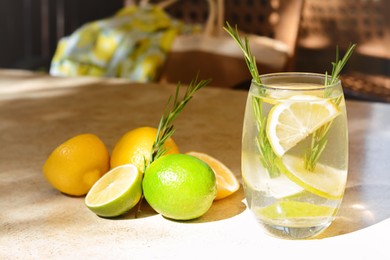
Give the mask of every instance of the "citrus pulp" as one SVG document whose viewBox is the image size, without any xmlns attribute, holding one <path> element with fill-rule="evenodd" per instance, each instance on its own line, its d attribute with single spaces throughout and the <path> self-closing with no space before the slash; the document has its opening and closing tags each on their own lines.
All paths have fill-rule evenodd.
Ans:
<svg viewBox="0 0 390 260">
<path fill-rule="evenodd" d="M 141 181 L 142 183 L 142 172 L 139 171 L 136 166 L 129 164 L 125 164 L 112 169 L 95 183 L 88 193 L 85 199 L 85 203 L 89 209 L 99 216 L 106 217 L 113 217 L 121 215 L 125 213 L 135 206 L 141 198 L 142 194 Z"/>
<path fill-rule="evenodd" d="M 217 193 L 215 200 L 217 200 L 225 198 L 237 191 L 239 188 L 239 183 L 237 179 L 231 170 L 224 164 L 215 158 L 205 153 L 196 152 L 192 151 L 187 153 L 188 154 L 196 157 L 207 163 L 212 169 L 216 175 Z"/>
<path fill-rule="evenodd" d="M 345 170 L 341 170 L 317 163 L 316 167 L 314 171 L 308 171 L 304 166 L 304 159 L 289 155 L 285 155 L 282 159 L 284 166 L 281 168 L 284 175 L 297 184 L 308 191 L 322 197 L 330 199 L 340 199 L 343 195 L 346 181 L 347 171 Z"/>
<path fill-rule="evenodd" d="M 285 101 L 274 106 L 269 113 L 267 122 L 266 133 L 269 141 L 274 151 L 278 156 L 282 156 L 287 151 L 316 130 L 333 119 L 341 113 L 338 108 L 330 99 L 322 99 L 314 96 L 306 95 L 293 96 Z"/>
</svg>

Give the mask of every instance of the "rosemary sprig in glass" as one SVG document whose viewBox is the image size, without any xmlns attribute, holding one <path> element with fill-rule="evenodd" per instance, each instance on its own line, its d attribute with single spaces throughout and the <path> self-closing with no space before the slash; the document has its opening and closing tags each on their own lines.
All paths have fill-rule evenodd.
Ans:
<svg viewBox="0 0 390 260">
<path fill-rule="evenodd" d="M 312 136 L 310 149 L 305 153 L 304 164 L 305 168 L 309 171 L 314 171 L 318 160 L 320 156 L 325 148 L 327 144 L 327 136 L 331 127 L 333 120 L 332 120 L 315 131 Z M 339 79 L 340 74 L 342 70 L 345 66 L 352 54 L 356 44 L 351 44 L 348 48 L 345 54 L 341 60 L 339 58 L 339 51 L 336 47 L 336 57 L 335 62 L 332 62 L 332 73 L 329 81 L 328 73 L 325 73 L 325 87 L 337 83 Z M 342 96 L 340 96 L 334 100 L 337 107 L 340 104 Z M 331 89 L 325 89 L 325 97 L 329 97 L 331 93 Z"/>
<path fill-rule="evenodd" d="M 253 96 L 252 101 L 252 105 L 255 117 L 258 130 L 257 142 L 257 146 L 260 154 L 260 160 L 263 165 L 268 171 L 271 178 L 276 177 L 280 175 L 280 171 L 278 165 L 275 160 L 277 156 L 274 152 L 270 144 L 266 134 L 266 118 L 263 113 L 262 106 L 262 100 L 258 97 Z M 252 55 L 248 39 L 245 37 L 243 42 L 240 37 L 238 32 L 237 25 L 234 30 L 227 21 L 226 23 L 226 27 L 223 28 L 236 42 L 242 51 L 244 55 L 245 60 L 253 80 L 257 84 L 262 84 L 260 76 L 258 71 L 257 66 L 256 60 L 254 55 Z"/>
<path fill-rule="evenodd" d="M 261 84 L 261 81 L 260 76 L 258 72 L 256 60 L 254 55 L 252 55 L 248 39 L 246 37 L 244 38 L 245 44 L 242 41 L 239 35 L 237 27 L 237 25 L 234 30 L 227 21 L 226 23 L 226 27 L 222 28 L 235 40 L 239 47 L 242 51 L 244 55 L 244 58 L 248 67 L 248 68 L 253 80 L 258 84 Z"/>
</svg>

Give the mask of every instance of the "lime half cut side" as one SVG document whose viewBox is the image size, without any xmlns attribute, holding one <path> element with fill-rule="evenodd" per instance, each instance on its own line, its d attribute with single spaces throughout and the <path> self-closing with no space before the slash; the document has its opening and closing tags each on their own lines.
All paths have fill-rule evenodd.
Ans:
<svg viewBox="0 0 390 260">
<path fill-rule="evenodd" d="M 346 183 L 347 175 L 347 170 L 338 169 L 318 163 L 317 164 L 315 169 L 316 170 L 312 172 L 305 169 L 304 164 L 304 160 L 295 156 L 285 155 L 282 159 L 278 159 L 283 161 L 284 166 L 282 170 L 284 175 L 285 175 L 291 180 L 306 190 L 316 195 L 329 199 L 341 199 L 343 195 Z"/>
<path fill-rule="evenodd" d="M 266 129 L 266 133 L 273 150 L 278 156 L 282 156 L 290 149 L 303 140 L 319 128 L 332 120 L 340 114 L 338 107 L 329 99 L 323 99 L 315 96 L 307 95 L 295 95 L 276 105 L 272 108 L 268 116 Z"/>
<path fill-rule="evenodd" d="M 142 194 L 141 184 L 142 180 L 142 174 L 134 164 L 125 164 L 112 169 L 104 175 L 96 182 L 88 193 L 85 199 L 85 203 L 88 208 L 96 214 L 103 217 L 115 217 L 123 214 L 136 205 L 140 199 Z"/>
</svg>

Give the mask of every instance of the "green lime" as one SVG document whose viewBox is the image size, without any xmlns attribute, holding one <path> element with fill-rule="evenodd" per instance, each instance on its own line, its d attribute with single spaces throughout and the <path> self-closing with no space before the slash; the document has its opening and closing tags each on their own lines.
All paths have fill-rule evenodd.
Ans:
<svg viewBox="0 0 390 260">
<path fill-rule="evenodd" d="M 256 212 L 265 218 L 274 220 L 277 219 L 295 218 L 314 217 L 325 217 L 332 216 L 336 211 L 336 209 L 331 207 L 303 202 L 293 201 L 279 201 L 271 205 L 260 209 Z"/>
<path fill-rule="evenodd" d="M 141 197 L 142 193 L 141 185 L 142 179 L 142 174 L 134 164 L 125 164 L 112 169 L 100 178 L 93 186 L 88 193 L 85 199 L 85 203 L 89 209 L 99 216 L 106 217 L 113 217 L 121 215 L 129 210 L 137 204 Z"/>
<path fill-rule="evenodd" d="M 184 154 L 171 154 L 159 158 L 150 165 L 146 170 L 144 175 L 143 186 L 144 197 L 153 209 L 165 217 L 177 220 L 185 220 L 194 219 L 199 217 L 206 213 L 211 206 L 216 194 L 216 178 L 212 169 L 203 161 L 193 156 Z"/>
</svg>

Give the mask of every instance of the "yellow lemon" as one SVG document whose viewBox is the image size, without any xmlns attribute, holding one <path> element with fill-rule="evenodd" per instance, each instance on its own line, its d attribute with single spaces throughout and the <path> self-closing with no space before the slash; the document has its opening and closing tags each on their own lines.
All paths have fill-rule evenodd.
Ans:
<svg viewBox="0 0 390 260">
<path fill-rule="evenodd" d="M 283 164 L 278 164 L 283 166 L 281 170 L 289 179 L 303 188 L 319 196 L 330 199 L 340 199 L 343 195 L 346 183 L 347 177 L 347 170 L 337 169 L 329 166 L 323 165 L 318 163 L 314 171 L 309 171 L 304 168 L 304 160 L 300 158 L 290 155 L 286 155 L 282 158 L 275 159 L 278 161 L 282 160 Z"/>
<path fill-rule="evenodd" d="M 123 135 L 120 139 L 115 145 L 112 152 L 111 157 L 111 168 L 117 167 L 117 166 L 125 164 L 133 164 L 137 167 L 140 172 L 144 172 L 144 162 L 148 163 L 150 157 L 150 153 L 157 134 L 157 129 L 150 127 L 139 127 L 128 132 Z M 179 153 L 179 150 L 176 144 L 171 137 L 165 141 L 164 146 L 166 150 L 166 154 L 170 154 Z"/>
<path fill-rule="evenodd" d="M 53 187 L 66 194 L 76 196 L 80 196 L 85 195 L 99 178 L 109 170 L 109 154 L 105 145 L 98 136 L 91 134 L 80 134 L 68 140 L 60 145 L 50 154 L 43 167 L 43 172 L 48 181 Z"/>
<path fill-rule="evenodd" d="M 332 120 L 340 114 L 338 107 L 329 99 L 322 99 L 314 96 L 306 95 L 296 95 L 274 106 L 271 110 L 268 116 L 266 132 L 270 143 L 275 153 L 279 156 L 281 156 L 291 148 L 322 126 Z"/>
</svg>

